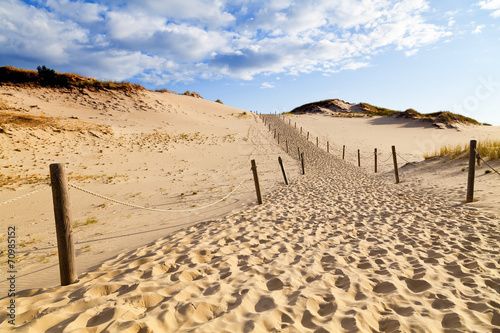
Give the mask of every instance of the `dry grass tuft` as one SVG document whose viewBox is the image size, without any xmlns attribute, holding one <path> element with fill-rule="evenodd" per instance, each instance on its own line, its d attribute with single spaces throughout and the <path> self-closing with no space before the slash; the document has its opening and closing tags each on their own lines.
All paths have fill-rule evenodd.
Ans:
<svg viewBox="0 0 500 333">
<path fill-rule="evenodd" d="M 7 127 L 16 127 L 44 129 L 50 129 L 56 132 L 81 132 L 96 131 L 102 134 L 111 134 L 112 132 L 111 128 L 106 125 L 102 125 L 87 123 L 77 119 L 73 119 L 57 117 L 52 117 L 43 115 L 34 115 L 4 111 L 0 110 L 0 134 L 8 131 Z"/>
<path fill-rule="evenodd" d="M 463 158 L 469 158 L 470 144 L 446 145 L 437 150 L 433 152 L 426 153 L 424 156 L 425 159 L 441 156 L 446 156 L 452 159 L 458 158 L 463 155 Z M 486 159 L 492 160 L 493 159 L 500 159 L 500 140 L 484 140 L 482 141 L 478 141 L 476 149 L 481 156 Z"/>
</svg>

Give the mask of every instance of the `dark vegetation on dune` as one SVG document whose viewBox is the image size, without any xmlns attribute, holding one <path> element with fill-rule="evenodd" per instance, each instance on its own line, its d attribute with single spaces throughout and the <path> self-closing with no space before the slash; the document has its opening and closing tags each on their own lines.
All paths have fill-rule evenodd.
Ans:
<svg viewBox="0 0 500 333">
<path fill-rule="evenodd" d="M 79 89 L 87 89 L 96 91 L 107 90 L 116 90 L 128 92 L 145 91 L 146 89 L 141 85 L 128 82 L 104 81 L 86 77 L 77 74 L 67 73 L 59 73 L 52 69 L 50 69 L 44 66 L 38 66 L 36 71 L 32 70 L 20 69 L 9 66 L 0 67 L 0 85 L 13 85 L 31 87 L 47 87 L 56 88 Z M 187 91 L 179 95 L 184 95 L 204 99 L 199 93 Z M 166 89 L 156 89 L 155 92 L 178 94 Z M 219 98 L 216 102 L 222 104 Z"/>
<path fill-rule="evenodd" d="M 482 125 L 477 121 L 468 117 L 447 111 L 441 111 L 427 114 L 423 114 L 413 109 L 408 109 L 405 111 L 398 111 L 372 105 L 367 103 L 351 104 L 338 99 L 330 99 L 321 101 L 305 104 L 290 111 L 291 114 L 303 114 L 312 113 L 333 114 L 336 116 L 344 116 L 348 117 L 357 116 L 388 116 L 392 117 L 414 119 L 431 122 L 436 125 L 440 124 L 444 124 L 448 126 L 452 126 L 459 123 L 474 125 Z"/>
<path fill-rule="evenodd" d="M 92 78 L 89 78 L 75 74 L 65 73 L 59 73 L 44 66 L 38 66 L 37 71 L 20 69 L 9 66 L 0 67 L 0 84 L 15 85 L 38 87 L 69 88 L 84 88 L 96 90 L 105 90 L 103 89 L 114 90 L 131 91 L 146 90 L 140 85 L 136 84 L 132 84 L 128 82 L 104 81 L 100 81 Z"/>
</svg>

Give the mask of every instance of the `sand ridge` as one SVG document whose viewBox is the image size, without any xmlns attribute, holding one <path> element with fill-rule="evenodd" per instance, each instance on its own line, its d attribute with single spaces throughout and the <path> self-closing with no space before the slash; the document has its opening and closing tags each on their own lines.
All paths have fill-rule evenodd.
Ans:
<svg viewBox="0 0 500 333">
<path fill-rule="evenodd" d="M 209 332 L 259 332 L 270 331 L 301 332 L 372 331 L 397 332 L 493 331 L 500 329 L 499 220 L 484 214 L 469 206 L 452 204 L 444 197 L 412 187 L 399 187 L 319 149 L 285 125 L 276 117 L 268 116 L 267 120 L 305 153 L 307 164 L 306 176 L 294 178 L 289 186 L 279 185 L 265 197 L 264 204 L 228 214 L 223 218 L 211 220 L 190 227 L 107 261 L 98 269 L 83 276 L 79 282 L 71 286 L 27 291 L 18 295 L 18 331 L 73 332 L 86 327 L 85 331 L 155 332 L 186 331 Z M 1 326 L 6 327 L 4 316 Z"/>
<path fill-rule="evenodd" d="M 0 182 L 0 203 L 41 188 L 40 192 L 5 205 L 0 205 L 0 236 L 3 242 L 7 226 L 16 226 L 19 260 L 17 286 L 18 290 L 55 286 L 59 283 L 56 241 L 50 189 L 47 185 L 49 163 L 65 163 L 70 183 L 113 199 L 141 206 L 166 210 L 178 210 L 171 213 L 153 212 L 120 205 L 70 188 L 78 274 L 83 273 L 119 253 L 137 248 L 178 229 L 209 219 L 220 217 L 237 208 L 241 209 L 255 202 L 255 192 L 250 178 L 232 195 L 219 204 L 203 209 L 197 209 L 219 200 L 231 192 L 250 172 L 250 160 L 256 158 L 264 194 L 281 177 L 277 161 L 278 155 L 282 155 L 290 176 L 298 173 L 296 163 L 272 143 L 272 137 L 258 123 L 253 114 L 217 103 L 191 97 L 148 92 L 133 94 L 114 92 L 87 92 L 91 97 L 75 92 L 65 93 L 55 89 L 33 89 L 13 87 L 0 87 L 0 96 L 8 107 L 7 112 L 23 117 L 30 117 L 41 122 L 41 126 L 0 125 L 6 132 L 0 134 Z M 5 290 L 8 281 L 1 279 L 0 290 Z M 148 109 L 135 111 L 136 105 L 144 105 Z M 113 97 L 120 101 L 113 105 Z"/>
</svg>

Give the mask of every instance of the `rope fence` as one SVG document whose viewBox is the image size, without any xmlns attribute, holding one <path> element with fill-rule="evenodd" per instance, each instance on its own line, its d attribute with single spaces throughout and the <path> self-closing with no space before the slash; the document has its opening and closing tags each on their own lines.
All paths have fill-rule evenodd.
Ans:
<svg viewBox="0 0 500 333">
<path fill-rule="evenodd" d="M 45 184 L 45 186 L 43 187 L 41 187 L 28 193 L 10 199 L 2 202 L 0 204 L 1 205 L 7 204 L 27 197 L 44 190 L 49 188 L 52 185 L 50 184 Z"/>
<path fill-rule="evenodd" d="M 54 212 L 56 223 L 56 230 L 59 253 L 64 252 L 63 257 L 59 256 L 61 275 L 61 285 L 70 284 L 76 281 L 74 273 L 74 254 L 72 236 L 67 230 L 72 230 L 68 188 L 71 188 L 89 195 L 121 205 L 137 209 L 156 212 L 173 213 L 191 212 L 205 209 L 213 206 L 227 199 L 238 191 L 249 178 L 252 171 L 255 184 L 258 204 L 262 204 L 260 189 L 255 159 L 251 159 L 255 152 L 260 146 L 269 144 L 276 145 L 275 140 L 279 141 L 277 145 L 293 158 L 297 160 L 302 167 L 302 174 L 305 175 L 306 171 L 305 165 L 318 168 L 323 170 L 327 167 L 331 167 L 330 162 L 317 161 L 313 156 L 314 152 L 327 152 L 330 156 L 334 156 L 329 152 L 340 153 L 342 159 L 345 159 L 346 145 L 341 147 L 328 141 L 324 148 L 320 148 L 319 137 L 313 138 L 313 142 L 309 141 L 310 134 L 300 126 L 300 133 L 296 123 L 286 122 L 280 116 L 259 116 L 270 133 L 274 133 L 274 137 L 263 135 L 260 131 L 256 131 L 265 141 L 260 143 L 255 141 L 253 135 L 250 139 L 256 147 L 249 155 L 252 166 L 237 185 L 227 194 L 211 203 L 202 206 L 185 209 L 163 209 L 145 206 L 123 201 L 85 189 L 72 183 L 68 183 L 63 164 L 50 164 L 51 184 L 45 184 L 41 183 L 39 188 L 32 191 L 4 201 L 0 205 L 5 205 L 28 197 L 51 187 L 54 206 Z M 496 174 L 500 175 L 476 150 L 476 141 L 472 140 L 469 155 L 469 174 L 467 194 L 467 203 L 472 201 L 475 159 L 481 160 Z M 271 184 L 265 191 L 270 192 L 280 183 L 278 174 L 283 173 L 285 184 L 289 185 L 287 179 L 280 155 L 265 151 L 268 156 L 278 156 L 279 164 L 276 171 L 271 171 L 275 178 L 271 180 Z M 392 151 L 382 163 L 386 163 L 393 157 L 396 179 L 396 183 L 399 183 L 397 156 L 408 163 L 413 164 L 396 151 L 392 145 Z M 358 163 L 360 167 L 360 159 L 367 160 L 373 158 L 375 162 L 375 174 L 377 170 L 378 158 L 385 155 L 376 150 L 368 156 L 360 153 L 360 150 L 349 150 L 356 151 Z M 264 167 L 271 163 L 263 163 Z M 459 156 L 466 156 L 466 152 Z M 278 132 L 280 128 L 284 132 Z"/>
<path fill-rule="evenodd" d="M 499 175 L 500 175 L 500 172 L 499 172 L 490 165 L 479 153 L 475 148 L 474 150 L 475 152 L 477 157 L 483 161 L 492 171 Z"/>
<path fill-rule="evenodd" d="M 175 210 L 173 209 L 160 209 L 142 206 L 129 203 L 121 201 L 105 196 L 77 186 L 72 184 L 67 184 L 71 187 L 88 194 L 111 202 L 130 207 L 145 210 L 159 212 L 172 212 L 170 213 L 179 212 L 189 212 L 207 208 L 225 200 L 229 197 L 241 187 L 243 183 L 247 180 L 251 170 L 245 175 L 245 176 L 241 182 L 229 193 L 220 199 L 210 204 L 203 206 L 190 209 Z"/>
<path fill-rule="evenodd" d="M 286 152 L 294 155 L 294 151 L 298 152 L 297 159 L 301 160 L 301 153 L 304 149 L 304 143 L 295 143 L 297 150 L 285 139 L 283 139 L 285 133 L 280 133 L 279 129 L 286 131 L 292 130 L 299 137 L 306 141 L 309 148 L 321 149 L 325 151 L 329 154 L 336 155 L 340 153 L 342 160 L 346 160 L 352 163 L 357 163 L 358 167 L 362 167 L 362 162 L 374 158 L 374 168 L 376 174 L 379 169 L 379 164 L 386 164 L 392 157 L 394 166 L 394 171 L 397 185 L 399 183 L 398 158 L 410 165 L 416 164 L 407 158 L 395 150 L 395 146 L 392 146 L 392 151 L 387 158 L 375 149 L 373 154 L 366 155 L 366 153 L 361 153 L 360 149 L 347 149 L 346 145 L 341 146 L 331 142 L 326 137 L 326 144 L 319 144 L 325 141 L 325 136 L 312 136 L 310 131 L 299 125 L 295 122 L 292 123 L 291 119 L 285 120 L 285 115 L 280 116 L 270 115 L 260 115 L 264 123 L 269 131 L 274 132 L 274 137 L 282 138 L 281 141 L 286 141 Z M 468 153 L 470 159 L 468 184 L 474 183 L 475 175 L 475 164 L 474 160 L 477 159 L 477 163 L 480 167 L 482 161 L 495 173 L 500 175 L 500 172 L 497 170 L 480 155 L 476 149 L 472 150 L 472 143 L 476 141 L 471 139 L 471 151 L 462 153 L 454 160 L 466 157 Z M 468 185 L 467 202 L 471 202 L 472 192 L 473 185 Z M 492 150 L 498 148 L 488 148 Z"/>
</svg>

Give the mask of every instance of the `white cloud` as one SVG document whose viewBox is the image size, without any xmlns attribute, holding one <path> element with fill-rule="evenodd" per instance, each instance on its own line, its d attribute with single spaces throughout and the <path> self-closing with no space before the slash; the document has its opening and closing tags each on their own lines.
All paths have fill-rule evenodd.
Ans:
<svg viewBox="0 0 500 333">
<path fill-rule="evenodd" d="M 275 88 L 275 85 L 271 83 L 265 82 L 261 84 L 261 88 L 264 89 Z"/>
<path fill-rule="evenodd" d="M 4 54 L 8 54 L 12 56 L 36 60 L 40 62 L 51 61 L 62 63 L 67 63 L 69 54 L 74 51 L 73 47 L 76 47 L 89 41 L 89 37 L 87 31 L 74 22 L 61 20 L 55 15 L 43 9 L 38 9 L 18 1 L 9 0 L 0 4 L 0 33 L 3 37 L 3 41 L 0 47 L 0 55 Z"/>
<path fill-rule="evenodd" d="M 492 11 L 491 16 L 492 16 L 496 18 L 500 17 L 500 0 L 486 0 L 478 2 L 478 5 L 482 8 L 480 9 L 488 10 Z"/>
<path fill-rule="evenodd" d="M 148 0 L 89 2 L 81 0 L 43 0 L 43 7 L 28 6 L 19 0 L 7 0 L 0 3 L 0 54 L 20 54 L 32 56 L 33 61 L 49 60 L 52 65 L 73 63 L 93 73 L 98 69 L 107 78 L 114 74 L 120 79 L 140 77 L 151 82 L 166 80 L 191 80 L 198 77 L 215 78 L 225 76 L 248 80 L 259 74 L 283 74 L 294 75 L 316 71 L 335 72 L 341 70 L 353 70 L 370 65 L 369 60 L 358 60 L 370 55 L 386 52 L 392 48 L 411 56 L 422 46 L 434 43 L 449 34 L 445 28 L 426 22 L 423 14 L 430 9 L 427 0 L 402 0 L 398 1 L 378 0 L 314 0 L 310 2 L 282 0 L 174 0 L 163 2 Z"/>
<path fill-rule="evenodd" d="M 480 34 L 485 27 L 485 25 L 477 25 L 475 29 L 471 32 L 474 34 Z"/>
<path fill-rule="evenodd" d="M 59 0 L 46 0 L 45 5 L 49 8 L 51 12 L 56 12 L 59 14 L 72 19 L 78 22 L 86 24 L 91 23 L 102 21 L 104 20 L 104 16 L 107 9 L 108 8 L 104 6 L 96 3 L 91 3 L 78 0 L 79 1 Z"/>
<path fill-rule="evenodd" d="M 412 49 L 414 50 L 410 50 L 405 52 L 405 56 L 409 57 L 415 55 L 417 53 L 418 53 L 419 50 L 417 49 Z"/>
</svg>

